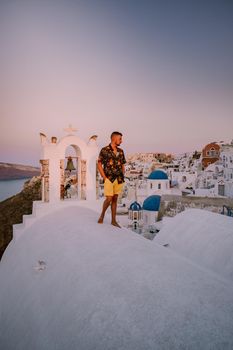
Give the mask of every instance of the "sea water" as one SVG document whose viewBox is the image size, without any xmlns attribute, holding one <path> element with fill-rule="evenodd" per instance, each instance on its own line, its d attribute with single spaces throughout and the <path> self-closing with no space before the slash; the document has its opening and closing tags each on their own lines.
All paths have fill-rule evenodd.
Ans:
<svg viewBox="0 0 233 350">
<path fill-rule="evenodd" d="M 22 190 L 23 188 L 24 182 L 28 180 L 29 179 L 23 178 L 25 179 L 9 180 L 0 180 L 0 201 L 2 201 L 16 194 Z"/>
</svg>

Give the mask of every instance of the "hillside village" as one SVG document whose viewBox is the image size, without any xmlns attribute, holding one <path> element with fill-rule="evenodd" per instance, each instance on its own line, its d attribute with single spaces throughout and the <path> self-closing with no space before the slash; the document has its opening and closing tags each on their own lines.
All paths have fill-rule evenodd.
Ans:
<svg viewBox="0 0 233 350">
<path fill-rule="evenodd" d="M 127 155 L 127 162 L 125 166 L 125 185 L 121 197 L 120 195 L 118 213 L 128 213 L 128 219 L 122 220 L 126 226 L 139 233 L 142 233 L 147 237 L 153 238 L 155 233 L 159 231 L 161 227 L 161 220 L 163 216 L 174 216 L 187 208 L 192 208 L 205 209 L 214 212 L 233 216 L 233 140 L 231 143 L 219 142 L 212 142 L 204 146 L 202 151 L 195 151 L 175 156 L 163 153 L 138 153 Z M 100 197 L 103 196 L 103 181 L 98 173 L 98 193 Z M 150 207 L 147 206 L 150 200 Z"/>
<path fill-rule="evenodd" d="M 213 142 L 204 146 L 202 151 L 194 151 L 177 156 L 155 153 L 143 153 L 128 155 L 128 162 L 126 166 L 126 178 L 129 183 L 137 180 L 138 184 L 138 188 L 142 187 L 146 177 L 155 169 L 163 169 L 167 174 L 170 181 L 170 194 L 179 194 L 208 197 L 226 197 L 233 198 L 233 139 L 230 143 L 220 142 Z"/>
</svg>

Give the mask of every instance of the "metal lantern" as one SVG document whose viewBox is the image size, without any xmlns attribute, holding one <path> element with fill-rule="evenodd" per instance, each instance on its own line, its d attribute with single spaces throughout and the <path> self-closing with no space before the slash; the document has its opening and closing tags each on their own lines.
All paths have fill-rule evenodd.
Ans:
<svg viewBox="0 0 233 350">
<path fill-rule="evenodd" d="M 67 165 L 65 170 L 69 170 L 71 173 L 72 170 L 76 170 L 74 166 L 73 161 L 71 156 L 69 156 L 67 161 Z"/>
</svg>

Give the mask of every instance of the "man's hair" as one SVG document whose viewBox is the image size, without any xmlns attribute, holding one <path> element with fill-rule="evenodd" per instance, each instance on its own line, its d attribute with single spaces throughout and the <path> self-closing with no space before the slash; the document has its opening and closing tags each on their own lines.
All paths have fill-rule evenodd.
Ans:
<svg viewBox="0 0 233 350">
<path fill-rule="evenodd" d="M 115 132 L 112 132 L 111 137 L 112 140 L 113 136 L 118 135 L 122 136 L 122 133 L 117 131 L 113 131 Z"/>
</svg>

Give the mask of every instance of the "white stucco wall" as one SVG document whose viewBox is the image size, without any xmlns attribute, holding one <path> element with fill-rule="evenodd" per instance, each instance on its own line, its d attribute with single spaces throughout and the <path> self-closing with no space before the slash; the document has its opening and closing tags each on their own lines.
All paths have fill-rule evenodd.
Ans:
<svg viewBox="0 0 233 350">
<path fill-rule="evenodd" d="M 147 194 L 148 196 L 152 194 L 161 194 L 170 193 L 170 187 L 169 180 L 167 179 L 157 180 L 147 179 Z M 159 184 L 161 188 L 159 190 Z"/>
<path fill-rule="evenodd" d="M 158 211 L 151 211 L 143 209 L 143 225 L 146 230 L 150 225 L 154 225 L 156 223 L 158 215 Z"/>
</svg>

